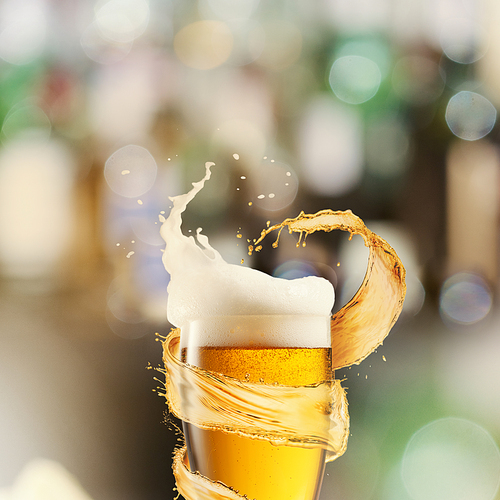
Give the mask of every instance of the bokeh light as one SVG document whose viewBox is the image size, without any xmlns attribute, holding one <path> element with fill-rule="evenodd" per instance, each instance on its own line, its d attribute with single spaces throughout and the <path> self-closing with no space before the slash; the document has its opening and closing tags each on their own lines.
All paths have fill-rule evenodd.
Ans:
<svg viewBox="0 0 500 500">
<path fill-rule="evenodd" d="M 363 152 L 362 121 L 356 110 L 345 107 L 326 97 L 321 96 L 315 99 L 309 104 L 300 127 L 299 144 L 306 184 L 316 193 L 322 195 L 342 195 L 355 188 L 362 178 Z"/>
<path fill-rule="evenodd" d="M 50 141 L 29 135 L 8 143 L 0 153 L 0 257 L 2 264 L 2 273 L 13 277 L 34 278 L 50 275 L 68 250 L 72 231 L 72 218 L 74 211 L 72 200 L 72 189 L 75 171 L 75 161 L 68 149 L 60 141 Z"/>
<path fill-rule="evenodd" d="M 127 145 L 114 152 L 105 163 L 104 174 L 109 187 L 116 193 L 122 196 L 130 198 L 139 196 L 150 190 L 156 180 L 157 170 L 157 165 L 155 160 L 149 151 L 141 146 L 133 145 Z"/>
<path fill-rule="evenodd" d="M 0 26 L 0 58 L 9 63 L 19 65 L 28 64 L 41 55 L 45 46 L 47 35 L 47 15 L 45 2 L 41 0 L 9 0 L 2 3 L 1 7 Z"/>
<path fill-rule="evenodd" d="M 188 25 L 183 28 L 175 35 L 174 42 L 174 49 L 180 61 L 189 67 L 200 70 L 208 70 L 221 65 L 228 59 L 231 53 L 233 45 L 233 38 L 230 29 L 225 23 L 218 21 L 198 21 Z"/>
<path fill-rule="evenodd" d="M 379 37 L 371 36 L 359 36 L 361 37 L 348 38 L 339 45 L 335 52 L 335 59 L 351 56 L 360 56 L 368 59 L 376 63 L 380 71 L 382 80 L 388 75 L 392 65 L 392 59 L 389 47 L 386 41 Z"/>
<path fill-rule="evenodd" d="M 487 44 L 485 40 L 487 37 L 485 30 L 476 22 L 470 18 L 456 18 L 448 18 L 443 24 L 440 39 L 440 43 L 444 53 L 453 61 L 464 64 L 469 64 L 474 62 L 481 58 L 485 53 L 487 49 Z"/>
<path fill-rule="evenodd" d="M 35 134 L 39 140 L 44 139 L 48 139 L 51 133 L 52 126 L 50 120 L 45 112 L 37 105 L 26 100 L 11 108 L 4 119 L 1 131 L 5 139 L 12 139 L 19 134 Z"/>
<path fill-rule="evenodd" d="M 72 474 L 61 464 L 53 460 L 37 458 L 31 461 L 25 466 L 11 487 L 7 489 L 0 489 L 0 499 L 4 500 L 23 499 L 40 499 L 44 498 L 54 500 L 92 500 L 92 498 L 83 488 L 77 478 Z"/>
<path fill-rule="evenodd" d="M 409 441 L 404 454 L 402 466 L 402 474 L 405 485 L 414 500 L 491 500 L 495 497 L 500 481 L 500 453 L 497 445 L 487 430 L 472 422 L 461 418 L 448 417 L 430 423 L 415 433 Z"/>
<path fill-rule="evenodd" d="M 100 0 L 95 7 L 95 17 L 97 25 L 105 37 L 110 40 L 121 43 L 126 43 L 132 41 L 143 33 L 146 29 L 148 25 L 150 14 L 148 0 Z"/>
<path fill-rule="evenodd" d="M 453 134 L 462 139 L 472 141 L 480 139 L 490 133 L 496 123 L 497 113 L 496 109 L 490 101 L 481 95 L 470 91 L 461 91 L 453 96 L 448 103 L 445 116 L 448 125 Z"/>
<path fill-rule="evenodd" d="M 332 90 L 339 99 L 350 104 L 360 104 L 374 97 L 378 90 L 380 85 L 382 76 L 379 66 L 372 60 L 362 56 L 351 55 L 341 57 L 335 60 L 331 68 L 329 76 L 329 82 Z"/>
<path fill-rule="evenodd" d="M 128 220 L 131 228 L 136 238 L 141 241 L 149 245 L 156 247 L 164 246 L 165 243 L 159 234 L 159 227 L 158 220 L 153 217 L 150 211 L 145 211 L 140 215 L 131 215 Z"/>
<path fill-rule="evenodd" d="M 487 316 L 492 306 L 493 301 L 492 296 L 492 292 L 486 283 L 480 276 L 469 273 L 458 273 L 447 279 L 443 285 L 441 290 L 440 301 L 440 310 L 443 320 L 448 324 L 470 325 L 478 322 Z"/>
<path fill-rule="evenodd" d="M 105 38 L 102 32 L 94 20 L 83 32 L 80 39 L 80 43 L 86 55 L 92 60 L 101 64 L 113 64 L 125 58 L 131 51 L 133 44 L 132 40 L 121 42 L 115 41 Z"/>
</svg>

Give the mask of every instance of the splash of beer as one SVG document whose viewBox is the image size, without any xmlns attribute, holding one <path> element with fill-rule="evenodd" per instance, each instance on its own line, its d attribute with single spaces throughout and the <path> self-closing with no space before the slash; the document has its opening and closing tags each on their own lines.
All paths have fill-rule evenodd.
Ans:
<svg viewBox="0 0 500 500">
<path fill-rule="evenodd" d="M 324 210 L 312 215 L 301 213 L 298 217 L 289 219 L 262 231 L 260 238 L 255 243 L 257 249 L 265 236 L 278 229 L 278 238 L 272 246 L 276 246 L 281 232 L 286 226 L 290 232 L 300 233 L 298 246 L 301 241 L 305 242 L 307 236 L 317 231 L 330 232 L 334 230 L 342 230 L 350 233 L 350 239 L 357 234 L 362 236 L 366 246 L 370 249 L 367 270 L 362 284 L 352 299 L 332 317 L 331 324 L 333 363 L 333 370 L 359 363 L 378 347 L 383 341 L 400 315 L 406 292 L 405 269 L 395 251 L 387 242 L 367 228 L 361 219 L 349 211 L 340 211 Z"/>
<path fill-rule="evenodd" d="M 347 445 L 349 422 L 345 392 L 338 380 L 300 387 L 251 383 L 211 372 L 181 362 L 179 354 L 180 334 L 179 329 L 174 329 L 163 343 L 163 357 L 166 377 L 165 394 L 170 410 L 177 418 L 206 430 L 216 430 L 248 438 L 268 441 L 277 446 L 296 446 L 304 448 L 314 448 L 321 447 L 327 450 L 327 460 L 331 461 L 343 454 Z M 175 452 L 173 468 L 178 490 L 187 499 L 203 499 L 242 498 L 229 488 L 221 495 L 221 484 L 190 471 L 185 446 Z M 183 411 L 180 392 L 189 389 L 189 411 Z"/>
<path fill-rule="evenodd" d="M 327 461 L 334 460 L 343 454 L 347 445 L 349 422 L 345 392 L 338 380 L 300 387 L 251 383 L 211 372 L 181 362 L 179 350 L 179 329 L 172 331 L 163 344 L 163 357 L 165 368 L 165 395 L 170 411 L 177 417 L 202 429 L 220 431 L 254 439 L 265 440 L 277 445 L 307 447 L 321 447 L 327 450 Z M 350 212 L 337 212 L 325 210 L 313 215 L 301 214 L 262 231 L 260 238 L 255 243 L 257 249 L 266 235 L 277 229 L 280 233 L 285 227 L 300 234 L 299 242 L 312 233 L 320 230 L 329 232 L 338 229 L 361 235 L 369 249 L 369 262 L 364 281 L 356 294 L 331 320 L 333 370 L 359 363 L 383 342 L 401 312 L 405 293 L 405 270 L 395 251 L 381 238 L 367 228 L 361 220 Z M 234 500 L 244 498 L 231 488 L 191 471 L 185 446 L 175 451 L 173 468 L 178 490 L 187 500 Z M 185 195 L 174 225 L 180 227 L 180 212 L 201 188 L 203 183 L 197 183 L 189 195 Z M 189 412 L 184 412 L 180 403 L 182 391 L 189 390 Z M 210 176 L 208 167 L 204 181 Z M 208 239 L 202 242 L 207 249 Z"/>
</svg>

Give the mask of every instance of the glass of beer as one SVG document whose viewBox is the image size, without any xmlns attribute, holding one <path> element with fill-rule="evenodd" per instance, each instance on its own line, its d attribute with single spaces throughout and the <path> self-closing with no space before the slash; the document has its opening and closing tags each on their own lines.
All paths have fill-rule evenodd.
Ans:
<svg viewBox="0 0 500 500">
<path fill-rule="evenodd" d="M 181 327 L 181 360 L 209 371 L 221 374 L 251 383 L 295 386 L 304 386 L 332 380 L 332 354 L 329 316 L 285 315 L 236 315 L 232 316 L 202 318 Z M 252 500 L 318 500 L 325 466 L 325 450 L 320 447 L 278 446 L 266 440 L 254 439 L 216 430 L 205 430 L 188 423 L 183 424 L 190 466 L 193 472 L 197 471 L 213 481 L 219 481 Z M 185 411 L 189 413 L 189 390 L 182 395 Z"/>
</svg>

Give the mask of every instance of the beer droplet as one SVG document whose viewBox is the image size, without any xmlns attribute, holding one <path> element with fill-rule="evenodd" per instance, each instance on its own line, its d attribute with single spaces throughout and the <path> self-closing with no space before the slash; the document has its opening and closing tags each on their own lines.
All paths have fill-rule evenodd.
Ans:
<svg viewBox="0 0 500 500">
<path fill-rule="evenodd" d="M 121 173 L 123 175 L 125 175 L 130 174 L 130 170 L 124 169 L 126 170 L 122 170 Z"/>
<path fill-rule="evenodd" d="M 340 262 L 337 262 L 337 267 L 340 267 Z"/>
<path fill-rule="evenodd" d="M 143 201 L 139 199 L 138 198 L 137 202 L 139 205 L 143 205 Z"/>
<path fill-rule="evenodd" d="M 386 362 L 386 358 L 383 354 L 382 358 L 384 362 Z"/>
<path fill-rule="evenodd" d="M 253 203 L 252 202 L 248 202 L 248 206 L 252 206 Z"/>
<path fill-rule="evenodd" d="M 265 197 L 265 195 L 263 194 L 261 194 L 256 197 L 259 199 L 264 199 Z"/>
<path fill-rule="evenodd" d="M 234 152 L 233 157 L 235 160 L 239 160 L 240 156 L 239 158 L 239 154 L 235 153 Z"/>
<path fill-rule="evenodd" d="M 130 251 L 126 256 L 126 258 L 130 258 L 135 252 L 134 251 Z"/>
<path fill-rule="evenodd" d="M 246 176 L 241 176 L 240 179 L 245 180 L 246 178 Z"/>
<path fill-rule="evenodd" d="M 242 235 L 238 233 L 236 236 L 238 238 L 242 238 Z"/>
<path fill-rule="evenodd" d="M 244 264 L 244 259 L 241 259 L 240 263 L 243 264 Z"/>
<path fill-rule="evenodd" d="M 255 250 L 257 252 L 259 252 L 262 248 L 262 246 L 260 245 L 256 247 Z"/>
</svg>

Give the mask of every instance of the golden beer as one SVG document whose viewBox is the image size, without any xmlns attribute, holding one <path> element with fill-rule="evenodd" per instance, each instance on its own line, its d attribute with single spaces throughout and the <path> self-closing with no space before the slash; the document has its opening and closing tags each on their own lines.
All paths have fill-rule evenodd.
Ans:
<svg viewBox="0 0 500 500">
<path fill-rule="evenodd" d="M 306 448 L 274 445 L 267 441 L 252 439 L 218 431 L 208 431 L 183 423 L 191 470 L 199 472 L 212 480 L 222 482 L 250 499 L 265 500 L 314 500 L 318 498 L 324 471 L 325 451 L 320 448 Z M 308 385 L 332 379 L 331 348 L 213 347 L 194 347 L 181 350 L 183 361 L 208 370 L 250 382 L 289 385 Z"/>
</svg>

